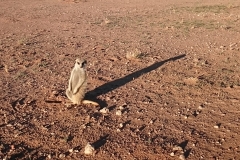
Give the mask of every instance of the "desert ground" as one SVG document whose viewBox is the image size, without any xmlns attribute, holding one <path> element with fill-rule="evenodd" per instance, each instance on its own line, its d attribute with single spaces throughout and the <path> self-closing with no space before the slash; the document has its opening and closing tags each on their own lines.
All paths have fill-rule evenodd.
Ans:
<svg viewBox="0 0 240 160">
<path fill-rule="evenodd" d="M 182 160 L 186 159 L 193 160 L 201 159 L 206 160 L 240 160 L 240 154 L 240 26 L 240 0 L 216 0 L 212 1 L 204 0 L 96 0 L 0 0 L 0 89 L 0 159 L 7 160 L 75 159 L 128 160 Z M 70 105 L 65 93 L 70 75 L 76 58 L 87 59 L 88 88 L 85 99 L 92 100 L 98 102 L 100 106 L 94 106 L 90 104 Z M 92 148 L 91 152 L 87 155 L 84 148 L 88 143 Z"/>
</svg>

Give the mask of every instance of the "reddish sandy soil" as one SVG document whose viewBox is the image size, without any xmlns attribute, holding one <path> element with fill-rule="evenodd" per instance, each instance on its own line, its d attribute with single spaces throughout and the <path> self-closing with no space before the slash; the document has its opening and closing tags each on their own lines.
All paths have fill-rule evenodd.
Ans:
<svg viewBox="0 0 240 160">
<path fill-rule="evenodd" d="M 235 160 L 240 159 L 240 49 L 240 2 L 233 0 L 218 0 L 210 2 L 206 0 L 170 0 L 166 1 L 148 0 L 77 0 L 73 1 L 65 0 L 0 0 L 0 89 L 0 159 L 129 159 L 149 160 L 176 159 L 208 159 Z M 72 67 L 76 58 L 87 59 L 88 88 L 86 99 L 95 100 L 101 105 L 97 107 L 89 105 L 65 105 L 69 102 L 65 94 Z M 84 155 L 84 148 L 88 142 L 96 149 L 92 155 Z M 101 108 L 106 108 L 110 111 L 106 113 L 100 112 Z"/>
</svg>

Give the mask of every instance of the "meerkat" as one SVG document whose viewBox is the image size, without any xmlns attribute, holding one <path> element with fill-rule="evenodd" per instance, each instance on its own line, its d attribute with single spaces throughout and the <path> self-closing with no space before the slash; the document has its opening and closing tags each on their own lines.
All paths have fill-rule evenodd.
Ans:
<svg viewBox="0 0 240 160">
<path fill-rule="evenodd" d="M 96 106 L 100 105 L 99 104 L 95 102 L 88 100 L 83 100 L 85 96 L 87 85 L 87 78 L 86 71 L 85 67 L 87 63 L 86 60 L 82 60 L 78 58 L 77 58 L 73 69 L 72 69 L 68 86 L 66 93 L 67 97 L 74 103 L 72 104 L 92 104 Z"/>
</svg>

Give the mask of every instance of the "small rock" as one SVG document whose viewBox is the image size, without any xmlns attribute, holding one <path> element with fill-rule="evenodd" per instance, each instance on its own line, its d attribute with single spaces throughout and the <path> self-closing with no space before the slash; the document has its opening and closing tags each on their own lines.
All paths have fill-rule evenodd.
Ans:
<svg viewBox="0 0 240 160">
<path fill-rule="evenodd" d="M 58 96 L 59 95 L 59 91 L 55 90 L 53 92 L 52 90 L 52 94 L 55 96 Z"/>
<path fill-rule="evenodd" d="M 180 160 L 185 160 L 186 159 L 184 155 L 182 153 L 179 157 Z"/>
<path fill-rule="evenodd" d="M 125 108 L 123 106 L 119 106 L 119 109 L 122 110 Z"/>
<path fill-rule="evenodd" d="M 81 127 L 83 129 L 85 129 L 87 127 L 86 124 L 82 124 Z"/>
<path fill-rule="evenodd" d="M 105 107 L 101 109 L 100 112 L 104 114 L 109 113 L 109 109 Z"/>
<path fill-rule="evenodd" d="M 121 122 L 119 125 L 120 128 L 123 128 L 123 124 Z"/>
<path fill-rule="evenodd" d="M 49 159 L 51 159 L 51 154 L 50 154 L 46 157 Z"/>
<path fill-rule="evenodd" d="M 226 114 L 227 113 L 222 113 L 221 116 L 225 116 Z"/>
<path fill-rule="evenodd" d="M 65 154 L 61 154 L 60 153 L 59 158 L 64 158 L 65 156 Z"/>
<path fill-rule="evenodd" d="M 69 149 L 69 152 L 72 153 L 73 151 L 73 149 Z"/>
<path fill-rule="evenodd" d="M 181 146 L 174 146 L 173 149 L 173 151 L 182 151 L 183 150 Z"/>
<path fill-rule="evenodd" d="M 4 160 L 8 160 L 8 156 L 7 155 L 2 159 Z"/>
<path fill-rule="evenodd" d="M 93 146 L 89 143 L 87 143 L 87 145 L 85 147 L 84 154 L 88 155 L 92 155 L 93 154 L 95 150 Z"/>
<path fill-rule="evenodd" d="M 221 49 L 225 48 L 225 46 L 220 46 L 220 50 Z"/>
<path fill-rule="evenodd" d="M 121 116 L 122 114 L 121 110 L 117 110 L 116 113 L 116 115 Z"/>
<path fill-rule="evenodd" d="M 215 125 L 214 128 L 217 129 L 220 127 L 217 125 Z"/>
<path fill-rule="evenodd" d="M 170 152 L 170 156 L 174 156 L 175 155 L 173 151 L 171 154 Z"/>
<path fill-rule="evenodd" d="M 201 105 L 197 108 L 201 110 L 203 109 L 203 105 Z"/>
<path fill-rule="evenodd" d="M 9 146 L 11 147 L 11 150 L 15 150 L 15 146 L 13 145 Z"/>
</svg>

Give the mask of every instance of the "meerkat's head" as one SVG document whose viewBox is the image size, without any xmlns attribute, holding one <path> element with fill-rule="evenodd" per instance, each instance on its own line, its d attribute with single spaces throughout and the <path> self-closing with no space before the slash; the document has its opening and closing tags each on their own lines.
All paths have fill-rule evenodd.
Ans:
<svg viewBox="0 0 240 160">
<path fill-rule="evenodd" d="M 85 67 L 87 63 L 87 61 L 86 60 L 82 60 L 78 58 L 76 60 L 75 67 L 84 68 L 85 68 Z"/>
</svg>

